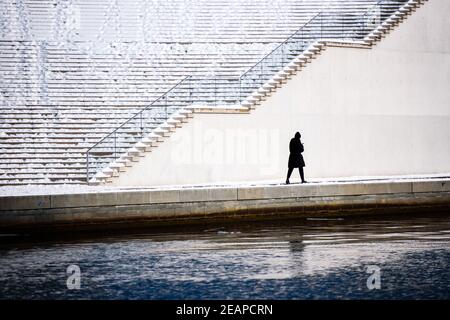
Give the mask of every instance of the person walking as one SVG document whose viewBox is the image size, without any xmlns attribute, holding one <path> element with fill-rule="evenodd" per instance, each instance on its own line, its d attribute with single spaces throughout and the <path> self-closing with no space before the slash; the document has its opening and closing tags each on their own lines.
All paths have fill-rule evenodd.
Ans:
<svg viewBox="0 0 450 320">
<path fill-rule="evenodd" d="M 286 184 L 290 184 L 289 179 L 291 175 L 294 168 L 299 168 L 299 171 L 302 183 L 306 183 L 304 177 L 304 173 L 303 168 L 305 164 L 302 154 L 304 151 L 304 147 L 300 140 L 301 136 L 299 132 L 296 132 L 294 137 L 290 141 L 289 148 L 290 152 L 288 164 L 288 171 L 287 175 Z"/>
</svg>

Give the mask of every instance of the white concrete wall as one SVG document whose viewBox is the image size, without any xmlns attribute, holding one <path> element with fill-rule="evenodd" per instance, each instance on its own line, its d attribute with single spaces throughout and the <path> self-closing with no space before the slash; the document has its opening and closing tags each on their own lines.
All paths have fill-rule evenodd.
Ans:
<svg viewBox="0 0 450 320">
<path fill-rule="evenodd" d="M 284 182 L 287 167 L 289 139 L 300 130 L 305 147 L 306 179 L 334 177 L 450 173 L 450 37 L 448 31 L 450 27 L 450 0 L 430 0 L 371 50 L 347 48 L 329 48 L 260 106 L 250 114 L 198 114 L 154 151 L 120 177 L 115 185 L 155 185 L 212 183 L 279 179 Z M 298 173 L 294 172 L 293 177 L 298 180 Z"/>
</svg>

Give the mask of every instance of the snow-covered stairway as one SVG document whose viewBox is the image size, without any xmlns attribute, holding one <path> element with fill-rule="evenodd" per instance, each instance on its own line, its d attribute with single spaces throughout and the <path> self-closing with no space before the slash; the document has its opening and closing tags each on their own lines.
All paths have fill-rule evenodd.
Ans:
<svg viewBox="0 0 450 320">
<path fill-rule="evenodd" d="M 86 150 L 132 115 L 148 105 L 187 74 L 197 77 L 222 77 L 235 78 L 315 14 L 324 9 L 336 11 L 350 18 L 374 4 L 378 0 L 280 0 L 275 4 L 270 0 L 221 1 L 176 0 L 158 1 L 134 0 L 0 0 L 0 153 L 0 185 L 35 184 L 86 183 Z M 212 105 L 219 103 L 233 104 L 233 101 L 218 101 L 209 95 L 210 89 L 204 88 L 196 99 L 197 103 Z M 140 129 L 130 128 L 129 135 L 134 138 L 140 134 Z"/>
<path fill-rule="evenodd" d="M 403 1 L 388 0 L 380 1 L 363 12 L 359 11 L 350 19 L 337 16 L 333 12 L 323 11 L 314 16 L 298 30 L 237 79 L 211 79 L 201 80 L 189 78 L 186 82 L 186 88 L 177 87 L 184 94 L 196 88 L 203 88 L 203 93 L 214 96 L 213 102 L 203 104 L 196 100 L 194 95 L 188 93 L 189 101 L 184 100 L 187 105 L 175 104 L 172 112 L 155 129 L 124 152 L 119 154 L 114 150 L 114 161 L 110 162 L 108 166 L 102 168 L 101 162 L 94 163 L 94 171 L 100 169 L 91 176 L 89 160 L 88 165 L 89 179 L 92 184 L 97 184 L 111 182 L 141 158 L 146 156 L 166 138 L 197 112 L 220 113 L 231 112 L 248 113 L 268 97 L 315 58 L 323 50 L 328 46 L 346 46 L 369 49 L 427 0 L 415 0 Z M 99 152 L 102 156 L 111 159 L 111 146 L 119 140 L 110 135 L 105 138 L 112 140 L 101 148 L 110 150 L 106 152 Z M 217 87 L 216 81 L 224 81 L 229 90 L 225 90 L 222 86 Z M 214 89 L 205 90 L 205 81 Z M 226 97 L 218 102 L 217 95 Z M 121 151 L 127 147 L 121 145 Z"/>
<path fill-rule="evenodd" d="M 254 71 L 240 82 L 239 76 L 300 26 L 321 11 L 320 22 L 329 44 L 340 45 L 341 40 L 362 40 L 368 33 L 360 18 L 366 13 L 365 21 L 376 15 L 366 14 L 379 0 L 281 0 L 278 7 L 274 9 L 272 0 L 249 0 L 224 3 L 216 0 L 201 3 L 191 0 L 168 0 L 169 5 L 156 12 L 151 22 L 159 21 L 164 27 L 145 35 L 147 41 L 136 41 L 136 28 L 154 26 L 139 22 L 131 11 L 141 12 L 138 0 L 128 0 L 120 10 L 129 10 L 120 18 L 127 22 L 114 26 L 107 14 L 118 12 L 104 7 L 115 2 L 100 0 L 32 0 L 0 2 L 0 150 L 2 154 L 0 161 L 0 185 L 33 184 L 86 183 L 86 150 L 187 75 L 191 75 L 196 88 L 187 102 L 197 106 L 195 112 L 214 112 L 226 105 L 222 112 L 246 112 L 260 101 L 258 94 L 250 96 L 263 83 L 267 83 L 275 73 L 282 69 L 278 63 L 265 63 L 264 73 L 253 79 Z M 78 7 L 83 15 L 81 30 L 53 18 L 57 12 Z M 184 25 L 182 31 L 175 28 L 184 12 L 177 9 L 183 3 L 189 3 L 189 12 L 196 24 Z M 141 133 L 140 127 L 130 127 L 128 133 L 131 138 L 123 147 L 132 147 Z M 384 17 L 396 10 L 403 1 L 390 1 L 378 16 Z M 283 67 L 306 48 L 289 48 Z M 210 15 L 227 20 L 217 29 L 211 27 L 215 24 Z M 96 32 L 103 19 L 106 25 L 99 28 L 106 33 L 98 38 Z M 237 100 L 250 104 L 244 107 Z M 155 128 L 162 124 L 156 119 Z M 95 45 L 88 39 L 96 39 Z M 308 39 L 308 45 L 314 44 Z"/>
</svg>

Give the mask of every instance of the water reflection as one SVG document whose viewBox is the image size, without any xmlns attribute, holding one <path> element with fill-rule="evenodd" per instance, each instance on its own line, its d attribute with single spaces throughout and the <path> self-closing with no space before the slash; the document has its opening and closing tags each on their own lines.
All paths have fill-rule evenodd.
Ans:
<svg viewBox="0 0 450 320">
<path fill-rule="evenodd" d="M 149 299 L 208 298 L 276 298 L 286 299 L 315 298 L 450 298 L 450 292 L 448 279 L 450 262 L 450 217 L 444 214 L 421 217 L 406 216 L 375 218 L 351 218 L 327 220 L 300 220 L 242 223 L 238 225 L 228 224 L 218 227 L 207 225 L 188 229 L 156 230 L 131 234 L 112 234 L 89 238 L 45 239 L 17 239 L 1 236 L 0 259 L 0 298 L 102 298 Z M 78 264 L 82 272 L 82 289 L 73 291 L 66 288 L 66 267 L 71 264 Z M 369 291 L 366 287 L 367 274 L 365 268 L 369 265 L 381 266 L 383 277 L 381 290 Z"/>
</svg>

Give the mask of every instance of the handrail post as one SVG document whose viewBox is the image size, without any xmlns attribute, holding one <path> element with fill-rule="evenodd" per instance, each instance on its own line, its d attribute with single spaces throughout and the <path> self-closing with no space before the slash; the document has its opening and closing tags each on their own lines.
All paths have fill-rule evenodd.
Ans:
<svg viewBox="0 0 450 320">
<path fill-rule="evenodd" d="M 140 126 L 142 138 L 144 134 L 144 127 L 143 112 L 150 108 L 162 99 L 165 99 L 165 107 L 166 119 L 168 118 L 167 97 L 169 93 L 179 86 L 184 82 L 191 78 L 190 76 L 186 76 L 183 80 L 179 81 L 178 83 L 168 90 L 162 95 L 141 110 L 135 113 L 135 114 L 102 138 L 97 142 L 86 150 L 86 182 L 89 183 L 90 175 L 90 151 L 98 146 L 103 143 L 107 143 L 108 138 L 114 138 L 114 153 L 113 157 L 116 159 L 118 154 L 117 149 L 118 130 L 122 129 L 126 125 L 130 125 L 131 122 L 135 126 L 139 125 L 133 121 L 140 121 Z M 111 145 L 108 146 L 112 147 Z"/>
<path fill-rule="evenodd" d="M 264 84 L 265 71 L 269 76 L 273 66 L 276 68 L 278 61 L 277 57 L 281 49 L 281 68 L 289 62 L 289 41 L 293 42 L 292 48 L 297 48 L 298 41 L 302 52 L 311 40 L 317 40 L 319 36 L 322 41 L 327 35 L 325 32 L 329 32 L 328 36 L 333 36 L 329 29 L 324 30 L 324 11 L 316 14 L 286 39 L 280 43 L 250 68 L 240 75 L 238 79 L 239 83 L 235 83 L 236 78 L 232 79 L 232 87 L 238 86 L 237 90 L 233 89 L 233 96 L 238 95 L 237 99 L 240 104 L 247 93 L 247 90 L 252 91 L 255 86 Z M 135 121 L 139 115 L 142 138 L 144 134 L 144 113 L 148 108 L 157 107 L 158 112 L 156 117 L 160 120 L 160 108 L 164 108 L 166 121 L 169 115 L 168 106 L 168 95 L 176 89 L 186 90 L 184 87 L 186 81 L 192 81 L 192 76 L 187 76 L 160 96 L 150 104 L 135 114 L 100 140 L 87 150 L 86 155 L 86 179 L 89 183 L 90 173 L 90 151 L 105 141 L 113 135 L 114 143 L 114 157 L 116 160 L 118 153 L 117 147 L 118 135 L 118 131 L 127 125 L 131 125 L 136 126 Z M 226 102 L 229 97 L 229 82 L 220 78 L 214 77 L 214 102 L 217 107 L 219 97 L 222 94 Z M 201 84 L 202 79 L 196 79 L 196 88 L 194 83 L 188 82 L 188 103 L 194 103 L 195 96 L 197 87 Z M 373 8 L 378 6 L 385 1 L 381 0 L 362 15 L 362 19 L 360 27 L 364 36 L 369 26 L 364 22 L 365 18 Z M 344 38 L 346 27 L 345 15 L 341 13 L 341 37 Z M 353 35 L 358 29 L 358 25 L 355 26 L 355 30 L 351 29 L 353 22 L 348 23 L 348 29 Z M 328 19 L 333 19 L 338 13 L 329 12 Z M 175 105 L 178 106 L 184 101 L 175 100 Z M 211 86 L 211 79 L 209 78 L 202 81 L 208 81 L 207 85 Z M 332 20 L 337 29 L 338 21 Z M 199 101 L 205 100 L 202 96 L 198 96 Z M 268 69 L 263 68 L 265 63 L 267 63 Z M 316 25 L 320 28 L 320 33 L 316 29 Z M 160 105 L 164 98 L 164 105 Z M 94 169 L 94 175 L 97 168 L 96 165 Z M 221 86 L 222 82 L 226 85 Z M 219 88 L 217 82 L 219 79 Z M 320 15 L 320 23 L 318 20 Z M 300 36 L 299 41 L 296 40 Z M 244 83 L 248 80 L 248 84 Z M 175 110 L 179 109 L 174 107 Z"/>
<path fill-rule="evenodd" d="M 303 52 L 303 48 L 305 47 L 305 38 L 303 32 L 303 30 L 300 37 L 300 48 Z"/>
<path fill-rule="evenodd" d="M 89 184 L 89 151 L 87 151 L 86 156 L 86 183 Z"/>
</svg>

